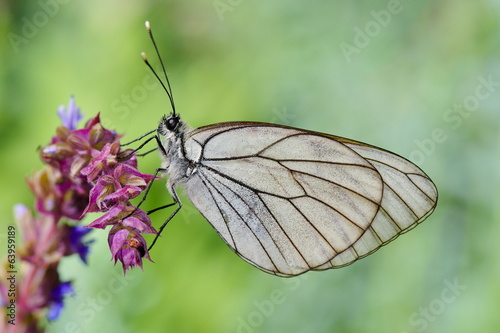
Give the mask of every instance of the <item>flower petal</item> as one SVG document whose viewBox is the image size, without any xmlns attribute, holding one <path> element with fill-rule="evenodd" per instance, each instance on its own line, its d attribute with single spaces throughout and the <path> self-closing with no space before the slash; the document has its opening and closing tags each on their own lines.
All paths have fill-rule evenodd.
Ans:
<svg viewBox="0 0 500 333">
<path fill-rule="evenodd" d="M 104 200 L 108 206 L 110 206 L 118 202 L 126 202 L 133 198 L 137 197 L 142 191 L 140 188 L 133 186 L 126 186 L 113 192 L 107 195 L 103 198 L 103 202 Z"/>
<path fill-rule="evenodd" d="M 62 310 L 64 297 L 65 295 L 74 293 L 74 290 L 70 282 L 62 282 L 52 290 L 52 297 L 47 315 L 47 318 L 52 321 L 58 318 Z"/>
<path fill-rule="evenodd" d="M 117 223 L 128 213 L 124 208 L 123 206 L 119 205 L 113 207 L 107 212 L 99 218 L 95 220 L 86 227 L 93 228 L 98 228 L 103 229 L 107 227 L 109 225 L 113 225 Z"/>
<path fill-rule="evenodd" d="M 125 245 L 127 241 L 127 239 L 129 235 L 129 231 L 126 229 L 119 229 L 122 227 L 118 225 L 115 225 L 110 232 L 108 239 L 108 243 L 115 262 L 116 263 L 118 256 Z M 114 233 L 113 230 L 118 230 Z"/>
<path fill-rule="evenodd" d="M 69 235 L 70 244 L 71 252 L 78 253 L 81 259 L 85 263 L 87 263 L 87 256 L 89 252 L 89 246 L 94 240 L 83 241 L 84 236 L 93 230 L 80 226 L 74 226 L 76 227 L 71 227 Z"/>
<path fill-rule="evenodd" d="M 80 113 L 80 108 L 76 106 L 75 101 L 75 97 L 71 96 L 67 109 L 63 105 L 59 106 L 57 112 L 62 121 L 63 126 L 64 126 L 71 130 L 75 130 L 78 123 L 83 117 L 83 114 Z"/>
<path fill-rule="evenodd" d="M 158 232 L 151 226 L 151 222 L 148 217 L 147 221 L 142 220 L 135 216 L 131 216 L 123 220 L 123 225 L 137 230 L 141 233 L 148 233 L 155 234 Z"/>
</svg>

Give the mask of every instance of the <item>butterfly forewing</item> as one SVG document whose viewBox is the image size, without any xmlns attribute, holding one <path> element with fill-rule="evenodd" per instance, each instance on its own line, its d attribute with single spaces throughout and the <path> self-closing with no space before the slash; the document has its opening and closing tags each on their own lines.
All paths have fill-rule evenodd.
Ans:
<svg viewBox="0 0 500 333">
<path fill-rule="evenodd" d="M 264 271 L 281 276 L 294 276 L 310 270 L 320 270 L 344 266 L 369 254 L 425 219 L 434 209 L 437 199 L 437 189 L 423 171 L 402 157 L 376 147 L 330 135 L 270 124 L 237 122 L 217 124 L 200 128 L 187 134 L 184 143 L 185 157 L 196 166 L 186 183 L 186 193 L 196 207 L 212 225 L 232 250 L 244 259 Z"/>
</svg>

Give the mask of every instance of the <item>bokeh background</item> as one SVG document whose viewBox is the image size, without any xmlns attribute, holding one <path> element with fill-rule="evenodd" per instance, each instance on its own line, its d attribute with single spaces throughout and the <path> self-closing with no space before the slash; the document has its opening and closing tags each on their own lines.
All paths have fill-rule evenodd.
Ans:
<svg viewBox="0 0 500 333">
<path fill-rule="evenodd" d="M 309 273 L 297 278 L 281 279 L 261 272 L 234 255 L 184 196 L 185 207 L 166 229 L 144 270 L 133 270 L 124 278 L 120 267 L 112 265 L 104 231 L 93 231 L 95 241 L 86 267 L 75 257 L 63 261 L 62 278 L 75 281 L 76 295 L 68 299 L 60 319 L 50 324 L 47 332 L 479 332 L 492 332 L 500 327 L 500 202 L 500 3 L 496 0 L 445 0 L 337 2 L 215 0 L 174 1 L 100 1 L 42 0 L 38 1 L 0 1 L 0 196 L 0 242 L 6 239 L 6 226 L 13 223 L 12 208 L 18 201 L 30 205 L 34 202 L 23 178 L 42 167 L 35 148 L 48 142 L 59 122 L 55 111 L 73 95 L 87 118 L 100 112 L 106 124 L 131 139 L 155 127 L 161 116 L 170 111 L 166 95 L 154 81 L 138 55 L 143 50 L 157 64 L 143 22 L 149 19 L 169 72 L 178 110 L 192 127 L 225 121 L 240 120 L 272 122 L 348 137 L 389 149 L 411 159 L 430 175 L 439 188 L 440 198 L 436 212 L 423 224 L 367 258 L 340 270 Z M 150 209 L 172 201 L 159 182 L 146 202 Z M 153 154 L 140 161 L 140 170 L 152 174 L 160 159 Z M 170 212 L 152 216 L 158 227 Z"/>
</svg>

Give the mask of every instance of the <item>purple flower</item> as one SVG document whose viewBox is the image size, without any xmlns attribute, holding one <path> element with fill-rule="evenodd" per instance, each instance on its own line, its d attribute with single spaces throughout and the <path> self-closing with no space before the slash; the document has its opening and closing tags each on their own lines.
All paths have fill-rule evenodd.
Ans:
<svg viewBox="0 0 500 333">
<path fill-rule="evenodd" d="M 154 176 L 140 173 L 137 169 L 137 160 L 133 149 L 122 150 L 119 141 L 121 136 L 103 127 L 98 114 L 81 129 L 75 129 L 82 116 L 72 97 L 67 108 L 60 107 L 58 113 L 62 121 L 48 145 L 40 149 L 40 155 L 46 167 L 28 178 L 27 182 L 35 198 L 36 215 L 24 205 L 16 205 L 14 211 L 23 242 L 18 248 L 17 253 L 21 262 L 19 268 L 21 272 L 18 284 L 16 323 L 9 332 L 43 332 L 43 324 L 40 320 L 45 313 L 50 321 L 56 319 L 62 311 L 64 296 L 73 292 L 71 284 L 60 280 L 58 269 L 61 259 L 77 253 L 86 264 L 90 242 L 84 238 L 92 230 L 77 224 L 87 212 L 103 211 L 104 215 L 88 226 L 103 229 L 110 224 L 111 228 L 108 239 L 113 259 L 122 261 L 124 272 L 135 266 L 142 266 L 142 258 L 150 259 L 142 233 L 156 233 L 147 214 L 130 204 L 129 200 L 136 197 L 147 188 Z M 0 272 L 0 294 L 3 305 L 9 302 L 5 281 L 5 273 Z"/>
<path fill-rule="evenodd" d="M 71 219 L 78 220 L 88 203 L 88 196 L 91 186 L 80 179 L 71 178 L 63 174 L 59 170 L 52 168 L 45 168 L 45 169 L 34 173 L 27 181 L 36 198 L 36 208 L 41 213 L 59 218 L 64 216 Z"/>
<path fill-rule="evenodd" d="M 50 144 L 41 150 L 42 159 L 48 164 L 59 170 L 62 174 L 72 178 L 86 180 L 84 176 L 79 173 L 89 162 L 92 158 L 92 155 L 98 154 L 106 144 L 111 144 L 119 141 L 119 136 L 114 132 L 103 128 L 100 122 L 99 114 L 88 122 L 85 128 L 76 130 L 70 130 L 64 126 L 60 126 L 56 132 L 57 135 L 53 137 Z"/>
<path fill-rule="evenodd" d="M 72 253 L 78 253 L 81 259 L 85 263 L 87 263 L 87 256 L 90 251 L 89 246 L 95 240 L 83 241 L 84 236 L 93 230 L 87 228 L 83 226 L 75 226 L 70 228 L 69 233 L 69 248 Z"/>
<path fill-rule="evenodd" d="M 108 143 L 105 144 L 101 151 L 93 151 L 92 154 L 93 159 L 88 164 L 85 168 L 81 169 L 81 174 L 88 177 L 86 179 L 90 182 L 94 181 L 100 173 L 101 174 L 106 168 L 110 168 L 118 163 L 116 154 L 117 155 L 120 149 L 120 146 L 119 142 L 113 142 L 112 144 Z"/>
<path fill-rule="evenodd" d="M 134 266 L 142 266 L 142 258 L 150 259 L 145 241 L 141 234 L 146 233 L 156 234 L 156 230 L 152 227 L 150 219 L 145 212 L 130 204 L 130 200 L 140 195 L 155 176 L 139 172 L 137 168 L 137 160 L 134 151 L 130 149 L 122 150 L 119 142 L 120 136 L 102 127 L 98 116 L 88 122 L 85 129 L 69 131 L 63 128 L 58 131 L 58 137 L 53 139 L 51 148 L 45 150 L 45 157 L 58 159 L 56 165 L 62 170 L 71 170 L 70 174 L 75 178 L 80 179 L 81 183 L 91 186 L 87 198 L 87 205 L 81 212 L 81 218 L 88 213 L 95 212 L 105 212 L 105 214 L 88 225 L 88 227 L 103 229 L 110 225 L 112 226 L 108 239 L 113 258 L 122 262 L 124 271 Z"/>
<path fill-rule="evenodd" d="M 71 99 L 67 114 L 62 113 L 64 126 L 60 126 L 57 130 L 49 145 L 41 149 L 42 160 L 53 168 L 47 168 L 40 173 L 36 174 L 30 179 L 29 184 L 37 198 L 37 207 L 39 211 L 56 217 L 63 216 L 73 219 L 80 219 L 89 203 L 89 192 L 93 185 L 87 174 L 81 174 L 82 169 L 94 170 L 92 176 L 96 177 L 107 168 L 117 163 L 116 155 L 120 153 L 119 136 L 114 132 L 106 129 L 101 125 L 99 114 L 88 122 L 84 129 L 77 129 L 73 126 L 65 127 L 74 124 L 80 117 L 79 109 L 74 105 L 74 100 Z M 72 124 L 68 124 L 69 120 L 75 120 Z"/>
<path fill-rule="evenodd" d="M 25 218 L 26 216 L 30 214 L 28 207 L 22 204 L 16 204 L 13 209 L 15 218 L 18 221 Z"/>
<path fill-rule="evenodd" d="M 90 212 L 107 211 L 112 207 L 121 203 L 126 203 L 131 199 L 137 197 L 140 193 L 146 189 L 148 183 L 152 180 L 153 176 L 148 174 L 142 174 L 137 169 L 125 164 L 119 164 L 113 169 L 108 170 L 109 174 L 104 174 L 97 180 L 96 184 L 91 190 L 89 203 L 83 214 Z M 86 173 L 91 174 L 92 170 L 89 168 Z"/>
<path fill-rule="evenodd" d="M 90 224 L 89 227 L 104 229 L 107 225 L 112 225 L 108 238 L 108 241 L 114 262 L 121 261 L 124 273 L 129 269 L 135 266 L 140 266 L 142 269 L 142 258 L 146 258 L 152 262 L 148 252 L 146 242 L 140 233 L 146 233 L 157 234 L 157 232 L 152 226 L 149 216 L 142 210 L 131 205 L 127 206 L 124 203 L 114 206 L 105 214 Z"/>
<path fill-rule="evenodd" d="M 144 211 L 134 206 L 126 205 L 122 203 L 113 207 L 107 212 L 99 218 L 92 222 L 88 227 L 103 229 L 110 225 L 112 226 L 120 223 L 124 226 L 136 229 L 142 233 L 149 233 L 156 234 L 156 230 L 152 227 L 150 218 Z"/>
<path fill-rule="evenodd" d="M 156 230 L 152 227 L 150 219 L 144 211 L 130 204 L 130 200 L 135 198 L 145 190 L 154 177 L 153 175 L 143 174 L 137 170 L 137 162 L 132 150 L 121 151 L 118 142 L 106 143 L 99 152 L 93 152 L 91 161 L 81 170 L 81 174 L 87 177 L 87 181 L 94 184 L 89 194 L 89 202 L 82 215 L 92 212 L 105 212 L 105 214 L 88 225 L 87 227 L 103 229 L 110 225 L 112 226 L 108 240 L 115 264 L 119 259 L 122 263 L 124 272 L 134 266 L 142 266 L 142 257 L 150 260 L 145 240 L 140 233 L 150 233 L 157 234 Z"/>
<path fill-rule="evenodd" d="M 105 129 L 102 125 L 100 121 L 100 115 L 98 114 L 94 118 L 88 121 L 84 129 L 74 130 L 68 138 L 69 143 L 76 149 L 85 151 L 89 148 L 101 150 L 106 143 L 111 143 L 119 140 L 120 136 L 117 135 L 116 132 Z"/>
<path fill-rule="evenodd" d="M 119 259 L 122 263 L 123 269 L 125 275 L 126 270 L 136 266 L 142 267 L 142 258 L 146 258 L 152 262 L 148 252 L 146 242 L 142 236 L 136 230 L 117 224 L 111 230 L 108 237 L 108 241 L 115 264 Z"/>
<path fill-rule="evenodd" d="M 72 96 L 70 99 L 67 110 L 63 105 L 59 106 L 59 107 L 57 112 L 62 121 L 63 125 L 70 130 L 75 130 L 78 123 L 84 117 L 80 112 L 80 108 L 76 106 L 74 97 Z"/>
<path fill-rule="evenodd" d="M 70 294 L 74 294 L 74 290 L 70 282 L 62 282 L 53 289 L 51 295 L 51 299 L 47 315 L 47 318 L 52 321 L 58 318 L 62 310 L 63 306 L 63 301 L 65 296 Z"/>
</svg>

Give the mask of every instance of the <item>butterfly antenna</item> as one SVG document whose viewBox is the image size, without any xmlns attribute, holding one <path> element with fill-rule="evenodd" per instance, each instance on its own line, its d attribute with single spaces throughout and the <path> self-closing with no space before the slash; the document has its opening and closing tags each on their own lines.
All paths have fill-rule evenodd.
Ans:
<svg viewBox="0 0 500 333">
<path fill-rule="evenodd" d="M 156 43 L 152 33 L 149 21 L 146 21 L 145 24 L 147 30 L 154 47 L 162 68 L 162 70 L 166 79 L 167 87 L 163 82 L 151 65 L 148 60 L 146 55 L 143 51 L 141 54 L 141 57 L 160 83 L 164 90 L 168 95 L 173 112 L 174 116 L 176 114 L 175 105 L 173 97 L 172 89 L 170 84 L 166 70 L 162 59 Z"/>
</svg>

